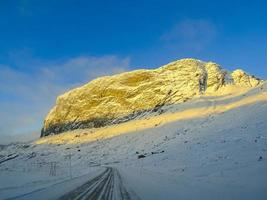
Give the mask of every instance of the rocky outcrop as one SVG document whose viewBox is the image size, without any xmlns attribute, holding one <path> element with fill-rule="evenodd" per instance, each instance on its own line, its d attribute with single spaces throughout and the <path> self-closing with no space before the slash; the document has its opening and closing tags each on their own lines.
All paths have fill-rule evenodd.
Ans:
<svg viewBox="0 0 267 200">
<path fill-rule="evenodd" d="M 242 70 L 240 69 L 238 69 L 234 71 L 231 75 L 233 79 L 235 84 L 238 85 L 242 87 L 254 87 L 260 84 L 261 80 L 253 76 L 251 76 L 246 73 Z"/>
<path fill-rule="evenodd" d="M 205 68 L 207 72 L 207 76 L 208 78 L 206 86 L 206 90 L 212 91 L 216 91 L 224 84 L 224 80 L 226 72 L 221 69 L 220 66 L 215 63 L 208 62 L 207 64 L 206 62 Z"/>
<path fill-rule="evenodd" d="M 163 105 L 183 102 L 193 98 L 194 96 L 203 94 L 208 91 L 217 91 L 226 84 L 225 79 L 227 72 L 221 68 L 218 64 L 210 62 L 203 62 L 199 60 L 191 59 L 183 59 L 168 64 L 157 69 L 151 70 L 138 70 L 111 76 L 102 77 L 94 80 L 81 87 L 72 90 L 62 95 L 57 98 L 56 104 L 46 117 L 42 131 L 41 136 L 46 136 L 52 134 L 57 134 L 69 130 L 80 128 L 85 128 L 100 127 L 129 120 L 134 118 L 144 112 L 154 110 Z M 230 74 L 231 80 L 230 84 L 236 84 L 243 87 L 254 87 L 260 84 L 260 80 L 248 75 L 239 69 Z"/>
</svg>

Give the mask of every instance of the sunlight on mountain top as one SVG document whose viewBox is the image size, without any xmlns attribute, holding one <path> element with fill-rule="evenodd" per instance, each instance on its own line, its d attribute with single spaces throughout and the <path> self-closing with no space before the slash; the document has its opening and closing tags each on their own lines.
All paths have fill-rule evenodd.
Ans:
<svg viewBox="0 0 267 200">
<path fill-rule="evenodd" d="M 164 105 L 176 104 L 186 102 L 204 94 L 211 94 L 216 93 L 216 96 L 224 94 L 229 88 L 234 87 L 238 88 L 238 92 L 253 88 L 261 84 L 262 80 L 248 74 L 241 70 L 237 70 L 232 73 L 221 68 L 218 64 L 211 62 L 206 62 L 191 58 L 189 59 L 183 59 L 175 61 L 156 69 L 142 69 L 123 73 L 111 76 L 100 77 L 82 86 L 69 91 L 57 98 L 56 104 L 50 111 L 45 120 L 41 136 L 53 135 L 67 131 L 82 128 L 97 128 L 112 124 L 117 119 L 137 114 Z"/>
</svg>

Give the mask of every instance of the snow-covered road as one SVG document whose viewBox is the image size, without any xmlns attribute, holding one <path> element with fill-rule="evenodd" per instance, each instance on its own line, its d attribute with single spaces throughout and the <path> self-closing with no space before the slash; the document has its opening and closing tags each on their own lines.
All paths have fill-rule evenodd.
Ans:
<svg viewBox="0 0 267 200">
<path fill-rule="evenodd" d="M 59 200 L 87 200 L 85 199 L 96 200 L 100 199 L 103 200 L 135 200 L 140 199 L 132 192 L 127 191 L 127 190 L 123 184 L 121 177 L 117 169 L 109 167 L 107 167 L 105 171 L 99 175 L 92 179 L 87 182 L 79 187 L 60 197 Z"/>
<path fill-rule="evenodd" d="M 119 172 L 116 168 L 108 167 L 100 168 L 94 173 L 86 176 L 82 176 L 60 182 L 50 186 L 43 188 L 41 188 L 31 192 L 15 196 L 16 197 L 6 198 L 6 200 L 19 199 L 19 200 L 28 199 L 48 199 L 71 200 L 88 200 L 86 199 L 95 200 L 138 200 L 140 199 L 134 192 L 127 188 L 124 184 L 121 176 Z M 0 194 L 0 199 L 2 199 L 1 196 Z"/>
</svg>

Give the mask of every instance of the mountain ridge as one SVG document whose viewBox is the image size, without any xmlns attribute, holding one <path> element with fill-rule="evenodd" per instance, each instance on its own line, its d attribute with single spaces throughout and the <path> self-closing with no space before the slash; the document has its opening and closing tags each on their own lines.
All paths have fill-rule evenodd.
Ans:
<svg viewBox="0 0 267 200">
<path fill-rule="evenodd" d="M 150 111 L 157 111 L 163 105 L 179 103 L 185 102 L 195 97 L 208 94 L 222 95 L 227 89 L 226 88 L 249 89 L 260 85 L 263 81 L 239 69 L 230 73 L 223 69 L 218 64 L 211 62 L 205 62 L 198 60 L 189 58 L 175 61 L 156 69 L 149 70 L 143 69 L 126 72 L 117 75 L 101 77 L 91 81 L 83 86 L 73 89 L 58 97 L 56 104 L 50 111 L 45 120 L 41 135 L 41 137 L 60 133 L 70 130 L 85 128 L 97 128 L 116 123 L 128 121 L 143 113 Z"/>
</svg>

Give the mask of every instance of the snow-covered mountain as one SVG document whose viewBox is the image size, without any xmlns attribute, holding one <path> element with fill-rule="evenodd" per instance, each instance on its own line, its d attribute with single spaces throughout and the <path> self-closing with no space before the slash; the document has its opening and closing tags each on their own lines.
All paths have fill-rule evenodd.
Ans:
<svg viewBox="0 0 267 200">
<path fill-rule="evenodd" d="M 258 86 L 261 82 L 260 80 L 247 74 L 241 70 L 236 70 L 232 73 L 224 71 L 218 64 L 211 62 L 205 62 L 194 59 L 183 59 L 168 64 L 157 69 L 149 70 L 139 70 L 122 73 L 117 75 L 98 78 L 81 87 L 72 90 L 58 97 L 55 107 L 49 113 L 45 120 L 41 136 L 46 136 L 80 128 L 95 128 L 130 120 L 144 113 L 165 105 L 175 104 L 187 101 L 200 95 L 217 92 L 217 95 L 225 95 L 225 87 L 246 88 Z"/>
<path fill-rule="evenodd" d="M 87 198 L 120 199 L 167 200 L 188 199 L 237 199 L 248 200 L 252 199 L 263 200 L 267 199 L 267 83 L 247 75 L 241 71 L 235 72 L 224 76 L 227 83 L 215 87 L 211 90 L 207 90 L 211 76 L 204 81 L 205 91 L 190 97 L 189 101 L 163 104 L 153 109 L 148 109 L 127 120 L 109 124 L 109 126 L 71 130 L 60 134 L 43 137 L 31 143 L 14 144 L 0 147 L 0 199 L 72 199 L 73 195 L 78 195 L 77 199 Z M 61 102 L 69 101 L 77 89 L 60 97 L 55 109 L 60 109 Z M 199 91 L 199 84 L 194 92 Z"/>
</svg>

